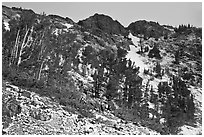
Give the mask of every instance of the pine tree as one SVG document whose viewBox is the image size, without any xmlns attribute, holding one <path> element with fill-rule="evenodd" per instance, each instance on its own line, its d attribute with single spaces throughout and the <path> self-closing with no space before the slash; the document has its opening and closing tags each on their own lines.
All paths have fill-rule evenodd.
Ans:
<svg viewBox="0 0 204 137">
<path fill-rule="evenodd" d="M 175 54 L 175 64 L 179 64 L 180 57 L 180 53 L 178 49 Z"/>
<path fill-rule="evenodd" d="M 160 54 L 160 51 L 156 45 L 155 45 L 152 50 L 149 51 L 148 57 L 153 58 L 155 57 L 157 59 L 161 59 L 162 58 Z"/>
<path fill-rule="evenodd" d="M 108 100 L 111 100 L 117 97 L 118 95 L 118 91 L 117 93 L 119 86 L 119 80 L 117 76 L 115 75 L 109 76 L 110 78 L 109 77 L 109 82 L 107 84 L 106 90 L 106 94 L 105 94 Z"/>
<path fill-rule="evenodd" d="M 162 77 L 161 76 L 161 66 L 159 62 L 157 62 L 155 70 L 157 74 L 156 76 Z"/>
<path fill-rule="evenodd" d="M 149 103 L 148 105 L 149 100 L 149 96 L 148 91 L 144 91 L 143 99 L 141 103 L 140 114 L 142 115 L 139 115 L 143 118 L 141 119 L 148 119 L 149 117 L 149 110 L 150 112 L 149 107 Z"/>
<path fill-rule="evenodd" d="M 186 100 L 187 104 L 187 107 L 186 105 L 187 109 L 187 111 L 186 109 L 187 113 L 187 118 L 190 119 L 194 119 L 195 107 L 195 105 L 193 95 L 189 95 L 191 96 L 187 97 L 187 102 Z"/>
</svg>

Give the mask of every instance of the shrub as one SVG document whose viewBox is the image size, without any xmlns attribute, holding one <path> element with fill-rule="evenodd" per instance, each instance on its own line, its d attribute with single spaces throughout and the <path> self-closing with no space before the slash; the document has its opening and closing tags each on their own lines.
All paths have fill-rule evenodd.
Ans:
<svg viewBox="0 0 204 137">
<path fill-rule="evenodd" d="M 7 66 L 9 65 L 2 64 L 2 76 L 5 78 L 7 78 L 10 74 L 11 71 L 9 67 Z"/>
<path fill-rule="evenodd" d="M 42 89 L 44 86 L 44 81 L 40 80 L 30 79 L 33 80 L 33 83 L 30 84 L 34 84 L 36 88 Z"/>
</svg>

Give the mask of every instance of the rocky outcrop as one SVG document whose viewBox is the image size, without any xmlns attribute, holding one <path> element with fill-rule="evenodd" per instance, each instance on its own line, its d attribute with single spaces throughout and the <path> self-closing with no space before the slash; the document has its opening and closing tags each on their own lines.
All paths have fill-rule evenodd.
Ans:
<svg viewBox="0 0 204 137">
<path fill-rule="evenodd" d="M 58 15 L 54 15 L 51 14 L 47 16 L 51 18 L 52 19 L 56 19 L 54 20 L 58 19 L 57 20 L 62 22 L 65 21 L 70 24 L 75 24 L 75 22 L 71 19 L 67 17 L 65 18 Z"/>
<path fill-rule="evenodd" d="M 110 17 L 106 15 L 101 14 L 97 14 L 97 13 L 92 16 L 84 20 L 81 20 L 77 23 L 87 29 L 92 29 L 90 30 L 98 29 L 109 34 L 115 34 L 119 35 L 119 34 L 127 36 L 127 34 L 128 34 L 126 29 L 116 20 L 114 20 Z"/>
<path fill-rule="evenodd" d="M 134 35 L 142 35 L 147 39 L 151 37 L 159 39 L 158 38 L 160 37 L 168 34 L 169 32 L 170 34 L 170 30 L 166 29 L 158 23 L 150 21 L 150 22 L 144 20 L 141 20 L 134 22 L 130 24 L 127 28 L 127 30 L 128 30 Z"/>
</svg>

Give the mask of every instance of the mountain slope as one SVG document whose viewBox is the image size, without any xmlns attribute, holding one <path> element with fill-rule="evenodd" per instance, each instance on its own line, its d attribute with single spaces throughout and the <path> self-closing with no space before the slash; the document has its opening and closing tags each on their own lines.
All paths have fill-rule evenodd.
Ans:
<svg viewBox="0 0 204 137">
<path fill-rule="evenodd" d="M 7 134 L 122 134 L 184 134 L 185 127 L 191 127 L 195 134 L 200 134 L 202 125 L 201 120 L 201 90 L 202 76 L 201 70 L 202 66 L 201 37 L 199 28 L 181 26 L 174 31 L 168 26 L 161 26 L 157 23 L 141 21 L 144 26 L 129 29 L 131 33 L 118 22 L 107 16 L 96 14 L 86 19 L 76 23 L 67 17 L 66 18 L 54 15 L 37 14 L 30 10 L 15 8 L 3 7 L 2 58 L 3 92 L 3 105 L 6 109 L 3 113 L 3 131 Z M 34 126 L 47 127 L 40 130 L 26 129 L 30 132 L 14 130 L 22 120 L 26 123 L 28 118 L 29 123 L 38 124 Z M 137 28 L 141 28 L 143 32 L 149 35 L 147 39 L 140 36 Z M 155 30 L 154 35 L 150 36 L 150 30 Z M 32 113 L 32 108 L 37 111 Z M 163 37 L 167 31 L 167 37 Z M 67 129 L 72 126 L 74 129 Z M 69 122 L 71 126 L 66 126 Z"/>
</svg>

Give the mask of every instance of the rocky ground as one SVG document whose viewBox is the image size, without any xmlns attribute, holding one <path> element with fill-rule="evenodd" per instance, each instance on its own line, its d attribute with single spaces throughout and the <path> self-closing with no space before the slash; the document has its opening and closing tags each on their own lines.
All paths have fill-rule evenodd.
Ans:
<svg viewBox="0 0 204 137">
<path fill-rule="evenodd" d="M 93 110 L 93 116 L 89 118 L 64 110 L 63 106 L 58 103 L 47 97 L 42 97 L 37 94 L 20 88 L 3 81 L 3 116 L 3 127 L 2 134 L 15 135 L 59 135 L 63 134 L 68 135 L 78 135 L 82 134 L 84 135 L 88 134 L 97 135 L 155 135 L 160 134 L 147 128 L 139 125 L 135 125 L 135 123 L 125 121 L 115 116 L 109 112 L 100 113 Z"/>
</svg>

